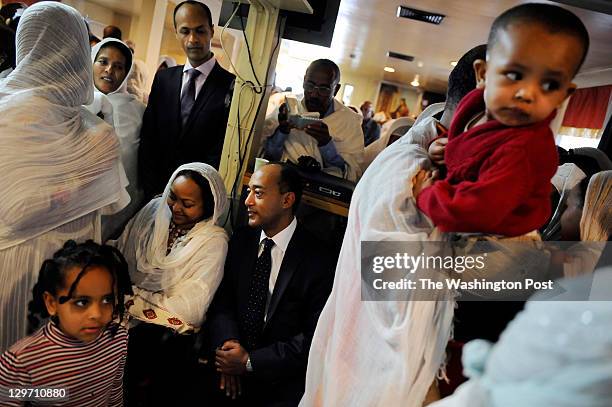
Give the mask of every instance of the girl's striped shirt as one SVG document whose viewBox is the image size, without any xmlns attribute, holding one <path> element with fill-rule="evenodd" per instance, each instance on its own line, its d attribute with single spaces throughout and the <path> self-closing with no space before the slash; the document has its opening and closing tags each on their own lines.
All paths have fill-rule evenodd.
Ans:
<svg viewBox="0 0 612 407">
<path fill-rule="evenodd" d="M 0 389 L 3 396 L 7 395 L 7 389 L 41 387 L 65 388 L 68 394 L 68 400 L 53 403 L 53 405 L 82 407 L 123 406 L 123 376 L 127 350 L 128 334 L 124 327 L 114 325 L 117 332 L 113 335 L 110 329 L 105 329 L 98 338 L 87 344 L 64 334 L 53 322 L 49 322 L 35 333 L 19 341 L 0 356 Z M 21 406 L 23 402 L 0 399 L 0 406 Z M 38 405 L 35 401 L 32 405 Z"/>
</svg>

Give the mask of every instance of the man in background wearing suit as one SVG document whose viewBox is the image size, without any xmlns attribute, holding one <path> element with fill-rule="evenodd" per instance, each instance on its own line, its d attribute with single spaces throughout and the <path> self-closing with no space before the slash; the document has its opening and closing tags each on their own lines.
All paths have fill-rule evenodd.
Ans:
<svg viewBox="0 0 612 407">
<path fill-rule="evenodd" d="M 178 4 L 174 10 L 174 23 L 177 37 L 187 57 L 187 62 L 182 66 L 178 66 L 157 72 L 152 87 L 147 108 L 144 114 L 140 138 L 139 161 L 139 174 L 147 199 L 162 192 L 172 172 L 181 164 L 198 161 L 207 163 L 218 169 L 222 151 L 233 87 L 234 75 L 220 67 L 210 49 L 212 37 L 214 33 L 211 12 L 205 4 L 189 0 Z"/>
<path fill-rule="evenodd" d="M 331 290 L 336 262 L 330 253 L 315 236 L 306 231 L 297 221 L 294 215 L 301 197 L 302 185 L 299 173 L 282 162 L 264 165 L 251 177 L 246 201 L 249 227 L 235 232 L 230 241 L 223 279 L 211 306 L 208 317 L 211 346 L 216 348 L 215 368 L 220 374 L 220 388 L 226 393 L 228 405 L 271 406 L 297 406 L 304 391 L 306 367 L 311 340 L 321 311 Z"/>
</svg>

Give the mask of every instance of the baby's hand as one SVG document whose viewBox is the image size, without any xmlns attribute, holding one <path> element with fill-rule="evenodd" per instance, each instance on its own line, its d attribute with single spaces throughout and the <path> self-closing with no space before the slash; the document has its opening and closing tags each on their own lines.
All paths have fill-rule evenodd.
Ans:
<svg viewBox="0 0 612 407">
<path fill-rule="evenodd" d="M 448 142 L 448 138 L 443 137 L 435 140 L 431 143 L 428 150 L 428 154 L 430 159 L 434 164 L 439 165 L 445 165 L 444 158 L 444 153 L 446 145 Z"/>
<path fill-rule="evenodd" d="M 438 174 L 437 170 L 430 171 L 430 170 L 421 169 L 414 177 L 412 181 L 413 183 L 413 195 L 416 200 L 418 195 L 422 192 L 422 190 L 432 185 L 437 178 Z"/>
</svg>

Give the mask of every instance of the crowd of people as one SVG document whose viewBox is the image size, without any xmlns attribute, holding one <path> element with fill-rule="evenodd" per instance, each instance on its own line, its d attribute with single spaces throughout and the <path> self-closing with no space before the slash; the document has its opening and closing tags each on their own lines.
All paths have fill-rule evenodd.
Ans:
<svg viewBox="0 0 612 407">
<path fill-rule="evenodd" d="M 0 24 L 0 186 L 4 192 L 0 204 L 0 405 L 42 404 L 44 396 L 14 395 L 14 389 L 65 389 L 53 403 L 64 406 L 157 406 L 206 404 L 216 406 L 421 406 L 432 402 L 437 406 L 601 406 L 611 404 L 610 302 L 544 302 L 542 292 L 526 303 L 505 303 L 459 302 L 463 293 L 442 289 L 425 302 L 412 293 L 401 300 L 374 301 L 362 290 L 362 242 L 488 242 L 490 253 L 510 242 L 526 242 L 525 248 L 485 270 L 489 277 L 518 270 L 520 260 L 537 258 L 526 272 L 565 278 L 563 299 L 584 299 L 593 283 L 609 288 L 612 274 L 603 251 L 612 231 L 612 162 L 601 152 L 560 151 L 549 126 L 556 110 L 575 90 L 574 78 L 589 52 L 589 32 L 577 16 L 559 6 L 523 3 L 495 18 L 487 43 L 468 50 L 449 75 L 446 103 L 429 106 L 399 139 L 381 142 L 381 128 L 373 119 L 372 103 L 366 100 L 356 112 L 335 99 L 341 80 L 340 68 L 327 58 L 313 61 L 304 74 L 303 98 L 283 97 L 269 107 L 262 132 L 262 156 L 271 161 L 251 174 L 242 207 L 248 224 L 228 230 L 229 195 L 219 171 L 235 77 L 220 66 L 210 48 L 215 26 L 205 3 L 187 0 L 174 8 L 174 29 L 187 59 L 183 66 L 163 55 L 149 94 L 144 69 L 118 27 L 108 26 L 101 40 L 91 34 L 81 14 L 65 4 L 45 1 L 13 9 L 7 25 Z M 294 164 L 301 166 L 306 158 L 316 170 L 356 183 L 339 255 L 298 216 L 304 183 Z M 574 245 L 567 253 L 536 250 L 544 240 L 598 242 L 599 247 Z M 463 349 L 463 376 L 451 369 Z M 405 102 L 394 112 L 398 117 L 409 115 Z M 610 292 L 598 290 L 599 299 L 610 300 Z M 366 146 L 377 150 L 369 161 Z"/>
</svg>

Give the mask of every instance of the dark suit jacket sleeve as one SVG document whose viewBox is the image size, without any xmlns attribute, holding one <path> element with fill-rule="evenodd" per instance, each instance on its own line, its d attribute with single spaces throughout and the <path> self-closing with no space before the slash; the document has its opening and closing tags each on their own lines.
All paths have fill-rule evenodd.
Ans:
<svg viewBox="0 0 612 407">
<path fill-rule="evenodd" d="M 241 255 L 240 250 L 241 246 L 239 240 L 239 236 L 234 235 L 230 241 L 224 271 L 224 276 L 209 309 L 208 329 L 209 329 L 210 346 L 216 348 L 222 345 L 226 340 L 233 339 L 239 339 L 239 330 L 236 318 L 237 301 L 236 290 L 237 277 L 236 270 L 232 270 L 232 263 L 237 261 L 241 257 L 234 257 Z"/>
<path fill-rule="evenodd" d="M 157 105 L 161 102 L 158 100 L 160 93 L 160 84 L 159 75 L 156 73 L 152 86 L 147 106 L 143 116 L 142 123 L 138 156 L 138 163 L 139 181 L 148 200 L 157 193 L 157 186 L 155 182 L 157 180 L 155 163 L 157 160 L 158 149 L 156 145 L 158 139 L 156 119 Z"/>
<path fill-rule="evenodd" d="M 304 331 L 284 341 L 280 341 L 265 347 L 250 352 L 251 363 L 253 367 L 253 375 L 268 381 L 273 381 L 284 378 L 292 374 L 300 375 L 305 371 L 311 342 L 318 319 L 330 293 L 333 283 L 335 263 L 330 253 L 310 253 L 309 255 L 312 260 L 309 265 L 314 279 L 309 287 L 308 298 L 304 314 Z"/>
</svg>

